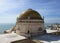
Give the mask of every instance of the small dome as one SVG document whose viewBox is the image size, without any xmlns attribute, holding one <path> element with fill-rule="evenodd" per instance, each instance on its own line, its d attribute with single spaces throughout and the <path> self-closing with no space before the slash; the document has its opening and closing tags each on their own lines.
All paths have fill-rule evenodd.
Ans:
<svg viewBox="0 0 60 43">
<path fill-rule="evenodd" d="M 20 13 L 19 19 L 26 19 L 30 18 L 31 19 L 42 19 L 41 15 L 36 11 L 31 9 L 27 9 L 26 11 L 21 14 Z"/>
</svg>

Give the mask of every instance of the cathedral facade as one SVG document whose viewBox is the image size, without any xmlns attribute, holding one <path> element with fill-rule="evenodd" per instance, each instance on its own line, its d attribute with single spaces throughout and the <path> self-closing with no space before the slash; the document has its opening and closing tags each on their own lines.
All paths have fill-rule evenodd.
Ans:
<svg viewBox="0 0 60 43">
<path fill-rule="evenodd" d="M 28 36 L 33 35 L 31 36 L 43 34 L 44 28 L 44 18 L 42 18 L 40 14 L 36 11 L 32 9 L 27 9 L 27 10 L 22 13 L 21 13 L 19 17 L 17 17 L 17 21 L 15 26 L 12 30 L 12 31 L 16 31 L 14 32 L 20 35 L 28 35 L 26 36 L 30 35 Z"/>
</svg>

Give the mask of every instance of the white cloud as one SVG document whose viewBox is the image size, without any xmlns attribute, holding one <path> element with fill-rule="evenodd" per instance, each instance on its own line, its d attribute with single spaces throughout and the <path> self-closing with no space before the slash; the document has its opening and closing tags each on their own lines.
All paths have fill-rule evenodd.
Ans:
<svg viewBox="0 0 60 43">
<path fill-rule="evenodd" d="M 18 8 L 22 9 L 26 4 L 25 5 L 24 1 L 20 0 L 15 1 L 11 0 L 0 0 L 0 15 L 1 13 L 5 13 L 5 12 L 10 10 L 13 9 L 18 9 Z M 12 3 L 12 1 L 13 1 L 13 2 Z"/>
<path fill-rule="evenodd" d="M 37 0 L 37 3 L 35 0 L 35 2 L 32 0 L 0 0 L 0 23 L 5 23 L 8 19 L 8 22 L 12 23 L 12 22 L 16 21 L 15 20 L 18 15 L 18 13 L 19 15 L 21 11 L 22 10 L 27 8 L 31 8 L 35 9 L 43 16 L 52 15 L 52 13 L 59 14 L 60 14 L 59 10 L 60 12 L 60 9 L 55 9 L 56 6 L 58 6 L 56 2 L 56 1 L 45 2 L 45 0 L 40 2 Z M 55 21 L 59 21 L 59 18 L 58 20 L 53 17 L 53 20 L 52 18 L 46 19 L 48 18 L 44 19 L 48 22 L 52 21 L 51 20 L 55 22 Z M 43 3 L 42 4 L 42 2 L 43 2 Z M 19 10 L 18 11 L 18 9 L 19 9 Z M 9 22 L 9 20 L 10 20 L 10 21 Z M 20 11 L 20 12 L 19 12 L 19 11 Z"/>
<path fill-rule="evenodd" d="M 15 1 L 17 0 L 0 0 L 0 23 L 14 23 L 16 20 L 17 15 L 18 17 L 18 13 L 14 14 L 16 13 L 13 12 L 14 10 L 12 9 L 23 9 L 21 8 L 25 6 L 25 5 L 24 1 L 20 0 Z M 10 10 L 13 10 L 12 12 Z"/>
</svg>

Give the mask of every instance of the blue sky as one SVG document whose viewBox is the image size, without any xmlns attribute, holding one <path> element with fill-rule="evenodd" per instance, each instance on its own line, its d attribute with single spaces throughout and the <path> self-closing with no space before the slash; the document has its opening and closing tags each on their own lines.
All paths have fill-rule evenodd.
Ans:
<svg viewBox="0 0 60 43">
<path fill-rule="evenodd" d="M 46 24 L 47 23 L 60 23 L 60 0 L 0 0 L 0 23 L 15 23 L 16 21 L 17 16 L 21 15 L 20 14 L 20 13 L 29 8 L 31 8 L 39 12 L 42 16 L 43 17 L 44 16 Z"/>
</svg>

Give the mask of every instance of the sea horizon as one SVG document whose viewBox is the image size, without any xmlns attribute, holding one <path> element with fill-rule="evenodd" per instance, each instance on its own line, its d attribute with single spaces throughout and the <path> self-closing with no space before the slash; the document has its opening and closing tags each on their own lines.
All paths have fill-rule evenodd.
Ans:
<svg viewBox="0 0 60 43">
<path fill-rule="evenodd" d="M 0 34 L 3 34 L 5 30 L 8 30 L 12 28 L 15 24 L 16 23 L 0 23 Z"/>
</svg>

